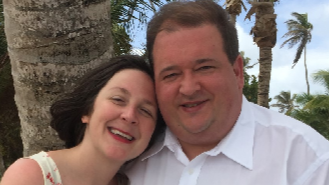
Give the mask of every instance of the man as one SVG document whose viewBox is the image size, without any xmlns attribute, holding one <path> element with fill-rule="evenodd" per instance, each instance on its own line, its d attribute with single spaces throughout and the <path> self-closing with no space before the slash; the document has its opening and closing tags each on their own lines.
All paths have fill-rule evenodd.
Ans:
<svg viewBox="0 0 329 185">
<path fill-rule="evenodd" d="M 133 185 L 204 185 L 208 184 L 237 185 L 329 185 L 329 142 L 314 130 L 303 123 L 273 111 L 258 106 L 248 102 L 242 94 L 243 84 L 243 61 L 238 51 L 238 42 L 236 29 L 229 21 L 225 10 L 210 0 L 191 2 L 175 2 L 165 5 L 152 19 L 148 26 L 147 37 L 147 46 L 150 62 L 154 70 L 157 98 L 162 115 L 168 127 L 163 138 L 128 168 L 127 173 Z"/>
</svg>

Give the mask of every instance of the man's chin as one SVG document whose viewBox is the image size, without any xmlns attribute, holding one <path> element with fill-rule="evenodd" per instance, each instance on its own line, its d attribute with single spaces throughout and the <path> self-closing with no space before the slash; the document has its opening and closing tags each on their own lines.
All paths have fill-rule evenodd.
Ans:
<svg viewBox="0 0 329 185">
<path fill-rule="evenodd" d="M 184 130 L 190 134 L 200 134 L 204 132 L 210 127 L 210 123 L 206 123 L 204 124 L 190 125 L 186 125 L 182 124 L 181 126 L 182 126 Z"/>
</svg>

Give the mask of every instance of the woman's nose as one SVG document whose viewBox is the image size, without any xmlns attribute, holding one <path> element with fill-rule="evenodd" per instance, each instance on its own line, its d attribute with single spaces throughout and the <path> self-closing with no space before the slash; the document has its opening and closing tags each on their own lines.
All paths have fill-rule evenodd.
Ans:
<svg viewBox="0 0 329 185">
<path fill-rule="evenodd" d="M 137 122 L 136 112 L 135 108 L 131 107 L 126 107 L 123 112 L 122 111 L 121 117 L 123 120 L 128 122 L 129 123 L 136 124 Z"/>
</svg>

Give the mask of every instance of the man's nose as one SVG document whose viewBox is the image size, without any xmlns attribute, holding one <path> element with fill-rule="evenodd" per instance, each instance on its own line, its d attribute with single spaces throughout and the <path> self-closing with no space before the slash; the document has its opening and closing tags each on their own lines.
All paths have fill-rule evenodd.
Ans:
<svg viewBox="0 0 329 185">
<path fill-rule="evenodd" d="M 200 83 L 199 82 L 197 78 L 191 74 L 187 74 L 185 75 L 184 75 L 181 81 L 180 87 L 179 90 L 180 93 L 187 96 L 191 96 L 201 89 Z"/>
</svg>

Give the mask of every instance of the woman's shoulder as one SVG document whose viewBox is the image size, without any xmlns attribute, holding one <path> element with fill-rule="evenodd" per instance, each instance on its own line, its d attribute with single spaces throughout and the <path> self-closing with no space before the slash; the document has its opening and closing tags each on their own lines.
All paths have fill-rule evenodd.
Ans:
<svg viewBox="0 0 329 185">
<path fill-rule="evenodd" d="M 27 158 L 21 158 L 16 161 L 10 166 L 8 168 L 4 174 L 4 176 L 2 177 L 0 185 L 43 185 L 44 183 L 43 175 L 41 169 L 39 165 L 35 160 Z"/>
</svg>

